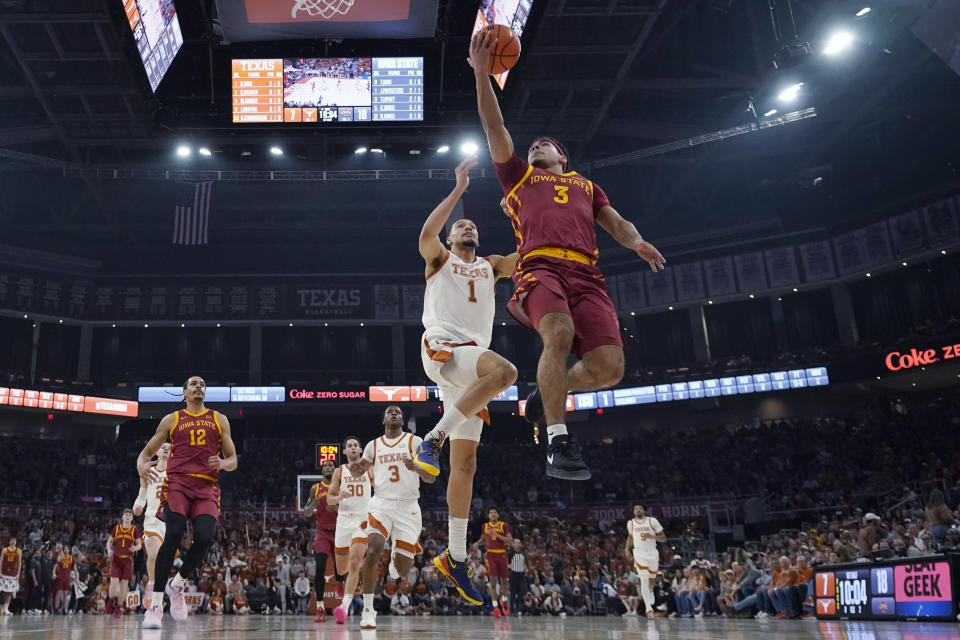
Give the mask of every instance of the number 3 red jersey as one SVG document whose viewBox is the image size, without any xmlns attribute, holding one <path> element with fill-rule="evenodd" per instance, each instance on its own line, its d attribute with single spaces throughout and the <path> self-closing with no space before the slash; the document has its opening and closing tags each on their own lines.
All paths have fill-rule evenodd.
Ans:
<svg viewBox="0 0 960 640">
<path fill-rule="evenodd" d="M 175 423 L 170 432 L 170 440 L 171 448 L 167 468 L 167 475 L 183 474 L 216 481 L 219 472 L 209 465 L 209 457 L 219 455 L 220 451 L 222 432 L 219 424 L 217 412 L 211 409 L 207 409 L 202 413 L 195 415 L 185 410 L 176 411 Z"/>
<path fill-rule="evenodd" d="M 595 220 L 601 208 L 610 204 L 601 187 L 576 172 L 557 174 L 532 166 L 515 154 L 508 162 L 495 164 L 495 169 L 506 199 L 515 233 L 518 253 L 522 256 L 537 248 L 565 249 L 574 251 L 595 262 L 598 256 L 596 243 Z"/>
</svg>

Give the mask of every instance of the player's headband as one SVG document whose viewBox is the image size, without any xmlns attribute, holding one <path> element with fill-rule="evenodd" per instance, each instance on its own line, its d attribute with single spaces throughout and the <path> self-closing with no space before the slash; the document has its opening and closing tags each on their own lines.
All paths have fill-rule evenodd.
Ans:
<svg viewBox="0 0 960 640">
<path fill-rule="evenodd" d="M 532 141 L 535 143 L 541 141 L 547 142 L 548 143 L 555 147 L 559 154 L 565 158 L 562 163 L 562 168 L 565 172 L 567 169 L 569 156 L 561 143 L 553 138 L 545 137 L 541 137 Z"/>
</svg>

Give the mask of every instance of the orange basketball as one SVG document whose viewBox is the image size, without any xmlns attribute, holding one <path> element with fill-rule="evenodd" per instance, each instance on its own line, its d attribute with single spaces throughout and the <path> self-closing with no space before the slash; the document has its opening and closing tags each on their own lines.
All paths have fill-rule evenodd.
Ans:
<svg viewBox="0 0 960 640">
<path fill-rule="evenodd" d="M 491 53 L 489 73 L 493 75 L 497 75 L 511 69 L 518 61 L 521 50 L 520 41 L 510 27 L 500 24 L 494 24 L 487 27 L 496 43 Z"/>
</svg>

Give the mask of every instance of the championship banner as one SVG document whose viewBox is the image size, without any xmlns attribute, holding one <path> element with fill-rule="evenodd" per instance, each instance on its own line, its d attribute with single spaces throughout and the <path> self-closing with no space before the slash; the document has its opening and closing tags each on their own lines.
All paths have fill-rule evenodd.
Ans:
<svg viewBox="0 0 960 640">
<path fill-rule="evenodd" d="M 215 0 L 225 39 L 235 42 L 259 41 L 285 39 L 352 38 L 367 38 L 371 39 L 432 37 L 436 26 L 438 0 Z"/>
<path fill-rule="evenodd" d="M 799 283 L 799 276 L 794 247 L 789 246 L 785 247 L 780 247 L 763 251 L 769 276 L 769 282 L 771 287 L 777 287 L 796 284 Z"/>
<path fill-rule="evenodd" d="M 841 275 L 847 275 L 861 271 L 863 271 L 867 264 L 856 232 L 849 232 L 833 238 L 833 242 L 837 257 L 837 262 L 838 270 Z"/>
<path fill-rule="evenodd" d="M 720 296 L 732 294 L 737 292 L 733 260 L 731 257 L 721 257 L 702 261 L 705 274 L 707 289 L 710 296 Z"/>
<path fill-rule="evenodd" d="M 644 275 L 646 282 L 649 306 L 673 304 L 676 298 L 673 279 L 668 272 L 662 272 L 654 273 L 650 271 L 645 271 Z"/>
<path fill-rule="evenodd" d="M 629 311 L 642 309 L 647 306 L 647 298 L 645 289 L 643 272 L 637 272 L 627 273 L 616 276 L 616 294 L 620 304 L 617 308 L 621 311 Z"/>
<path fill-rule="evenodd" d="M 403 285 L 402 289 L 403 293 L 403 319 L 417 319 L 422 317 L 423 309 L 423 304 L 425 289 L 425 285 L 421 284 Z"/>
<path fill-rule="evenodd" d="M 831 244 L 829 241 L 824 240 L 805 243 L 799 246 L 800 257 L 806 282 L 816 282 L 836 278 L 836 272 Z"/>
<path fill-rule="evenodd" d="M 379 319 L 396 320 L 400 318 L 400 291 L 398 285 L 375 285 L 374 289 L 375 309 L 375 317 Z"/>
<path fill-rule="evenodd" d="M 867 266 L 873 266 L 893 260 L 893 251 L 886 221 L 882 221 L 859 229 L 854 232 L 862 255 Z"/>
<path fill-rule="evenodd" d="M 738 255 L 734 257 L 734 264 L 740 293 L 749 293 L 762 290 L 767 288 L 767 279 L 764 264 L 763 254 L 759 251 L 750 253 Z"/>
<path fill-rule="evenodd" d="M 954 198 L 950 198 L 921 208 L 927 232 L 932 248 L 935 243 L 954 239 L 959 235 L 957 218 L 955 209 L 956 205 Z"/>
<path fill-rule="evenodd" d="M 888 224 L 891 236 L 893 248 L 898 256 L 906 256 L 924 249 L 924 234 L 921 224 L 919 211 L 914 210 L 893 217 L 888 220 Z"/>
<path fill-rule="evenodd" d="M 704 284 L 703 274 L 700 262 L 677 264 L 669 270 L 673 272 L 675 280 L 677 297 L 678 301 L 697 300 L 703 299 L 706 296 Z"/>
</svg>

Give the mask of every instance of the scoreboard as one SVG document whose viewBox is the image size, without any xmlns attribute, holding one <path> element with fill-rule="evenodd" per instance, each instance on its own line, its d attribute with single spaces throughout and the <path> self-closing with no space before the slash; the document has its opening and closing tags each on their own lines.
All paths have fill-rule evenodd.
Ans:
<svg viewBox="0 0 960 640">
<path fill-rule="evenodd" d="M 379 57 L 375 58 L 328 58 L 232 59 L 232 111 L 234 123 L 396 122 L 423 121 L 424 96 L 423 77 L 424 66 L 422 57 Z"/>
<path fill-rule="evenodd" d="M 318 469 L 322 468 L 323 464 L 328 461 L 333 461 L 335 465 L 339 465 L 340 451 L 340 445 L 331 443 L 316 444 L 316 468 Z"/>
<path fill-rule="evenodd" d="M 821 619 L 861 619 L 890 620 L 905 619 L 952 620 L 956 614 L 955 595 L 951 587 L 955 577 L 957 555 L 908 558 L 871 563 L 858 563 L 842 565 L 822 565 L 817 567 L 814 580 L 816 616 Z"/>
</svg>

